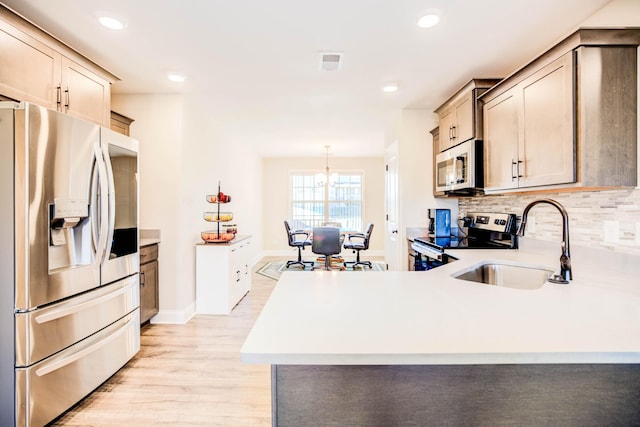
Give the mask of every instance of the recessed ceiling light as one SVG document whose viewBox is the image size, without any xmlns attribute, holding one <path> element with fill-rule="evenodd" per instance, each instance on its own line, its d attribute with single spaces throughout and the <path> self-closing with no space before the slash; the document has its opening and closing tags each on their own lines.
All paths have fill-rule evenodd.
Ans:
<svg viewBox="0 0 640 427">
<path fill-rule="evenodd" d="M 398 85 L 394 83 L 391 83 L 387 84 L 382 87 L 382 91 L 388 93 L 392 93 L 397 91 L 398 89 Z"/>
<path fill-rule="evenodd" d="M 167 75 L 168 79 L 173 82 L 180 83 L 184 82 L 186 78 L 183 76 L 178 74 L 172 73 Z"/>
<path fill-rule="evenodd" d="M 99 22 L 104 26 L 110 29 L 116 30 L 120 30 L 126 28 L 126 24 L 121 20 L 113 16 L 109 15 L 102 14 L 98 16 Z"/>
<path fill-rule="evenodd" d="M 440 17 L 438 14 L 434 13 L 428 13 L 420 18 L 418 21 L 417 25 L 421 28 L 430 28 L 438 24 Z"/>
</svg>

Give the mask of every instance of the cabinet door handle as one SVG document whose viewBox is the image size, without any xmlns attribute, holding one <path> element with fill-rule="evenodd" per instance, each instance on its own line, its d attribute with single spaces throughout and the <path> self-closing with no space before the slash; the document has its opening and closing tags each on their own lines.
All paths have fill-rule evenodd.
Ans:
<svg viewBox="0 0 640 427">
<path fill-rule="evenodd" d="M 65 91 L 66 100 L 65 101 L 65 108 L 67 112 L 68 110 L 70 105 L 70 101 L 69 88 L 67 87 Z"/>
<path fill-rule="evenodd" d="M 517 164 L 517 168 L 518 178 L 522 178 L 523 176 L 521 172 L 520 165 L 524 163 L 523 161 L 519 160 L 518 160 Z"/>
<path fill-rule="evenodd" d="M 456 127 L 454 124 L 452 127 L 452 138 L 454 141 L 457 137 L 457 134 Z"/>
<path fill-rule="evenodd" d="M 146 283 L 145 276 L 145 272 L 140 272 L 140 284 L 141 286 L 145 286 L 145 281 Z"/>
<path fill-rule="evenodd" d="M 61 97 L 62 99 L 62 91 L 61 84 L 57 86 L 56 91 L 56 101 L 58 108 L 59 111 L 62 102 Z"/>
<path fill-rule="evenodd" d="M 511 163 L 512 171 L 512 182 L 518 177 L 516 172 L 514 172 L 514 166 L 518 167 L 517 166 L 517 162 L 513 159 L 512 160 L 512 165 Z"/>
</svg>

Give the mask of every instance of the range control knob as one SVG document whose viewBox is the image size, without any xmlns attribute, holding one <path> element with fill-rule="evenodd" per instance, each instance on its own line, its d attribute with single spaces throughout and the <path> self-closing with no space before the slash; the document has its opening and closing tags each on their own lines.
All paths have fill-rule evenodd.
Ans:
<svg viewBox="0 0 640 427">
<path fill-rule="evenodd" d="M 500 224 L 500 220 L 499 219 L 495 219 L 494 222 L 494 224 L 498 225 Z"/>
</svg>

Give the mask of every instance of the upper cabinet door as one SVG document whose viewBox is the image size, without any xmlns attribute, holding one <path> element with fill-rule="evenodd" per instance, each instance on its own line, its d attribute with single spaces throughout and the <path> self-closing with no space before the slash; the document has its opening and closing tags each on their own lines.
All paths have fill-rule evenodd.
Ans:
<svg viewBox="0 0 640 427">
<path fill-rule="evenodd" d="M 474 138 L 474 105 L 475 99 L 473 91 L 469 91 L 461 100 L 455 104 L 454 145 L 468 140 Z"/>
<path fill-rule="evenodd" d="M 575 78 L 573 52 L 569 52 L 532 75 L 520 84 L 522 100 L 521 109 L 522 136 L 519 141 L 519 187 L 528 187 L 576 182 L 575 157 L 574 82 Z"/>
<path fill-rule="evenodd" d="M 81 65 L 65 57 L 62 57 L 62 74 L 63 78 L 62 85 L 62 109 L 65 113 L 91 121 L 102 125 L 108 127 L 110 123 L 110 84 L 105 80 Z"/>
<path fill-rule="evenodd" d="M 438 153 L 464 142 L 474 138 L 479 139 L 483 139 L 483 133 L 482 108 L 479 104 L 478 97 L 487 90 L 499 82 L 499 79 L 473 79 L 453 95 L 442 105 L 434 111 L 438 114 L 439 122 L 439 142 Z"/>
<path fill-rule="evenodd" d="M 487 102 L 484 107 L 484 142 L 485 190 L 498 190 L 518 188 L 518 175 L 517 171 L 518 161 L 518 144 L 519 134 L 518 113 L 519 97 L 516 87 Z"/>
<path fill-rule="evenodd" d="M 41 42 L 19 31 L 0 19 L 0 94 L 21 101 L 29 101 L 50 109 L 57 109 L 58 87 L 60 80 L 60 69 L 61 55 Z"/>
<path fill-rule="evenodd" d="M 439 123 L 439 127 L 442 133 L 439 140 L 440 142 L 440 152 L 452 147 L 455 143 L 454 141 L 453 134 L 455 122 L 455 109 L 450 109 L 445 111 L 441 112 Z"/>
</svg>

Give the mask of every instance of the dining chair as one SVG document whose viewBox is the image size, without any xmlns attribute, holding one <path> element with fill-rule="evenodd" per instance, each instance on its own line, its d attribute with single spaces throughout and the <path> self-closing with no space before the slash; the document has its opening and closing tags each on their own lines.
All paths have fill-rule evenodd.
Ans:
<svg viewBox="0 0 640 427">
<path fill-rule="evenodd" d="M 285 227 L 288 237 L 288 242 L 289 246 L 297 248 L 298 252 L 297 260 L 289 260 L 286 264 L 286 269 L 293 265 L 301 265 L 304 269 L 308 265 L 313 267 L 315 261 L 304 261 L 301 256 L 301 252 L 306 246 L 311 246 L 311 242 L 309 239 L 309 233 L 305 231 L 301 230 L 291 230 L 289 223 L 285 219 L 284 223 Z M 301 236 L 305 236 L 302 239 Z"/>
<path fill-rule="evenodd" d="M 360 256 L 360 251 L 369 249 L 369 243 L 374 224 L 368 224 L 367 228 L 365 233 L 350 233 L 347 238 L 344 244 L 344 248 L 353 250 L 356 254 L 356 261 L 344 261 L 345 266 L 351 266 L 355 267 L 358 265 L 369 266 L 367 267 L 372 268 L 372 263 L 369 261 L 361 261 Z"/>
<path fill-rule="evenodd" d="M 313 227 L 312 244 L 312 252 L 320 255 L 324 255 L 324 269 L 328 270 L 332 269 L 331 260 L 331 256 L 334 255 L 339 254 L 341 250 L 340 231 L 338 227 Z M 344 266 L 339 266 L 338 269 L 344 269 Z"/>
</svg>

